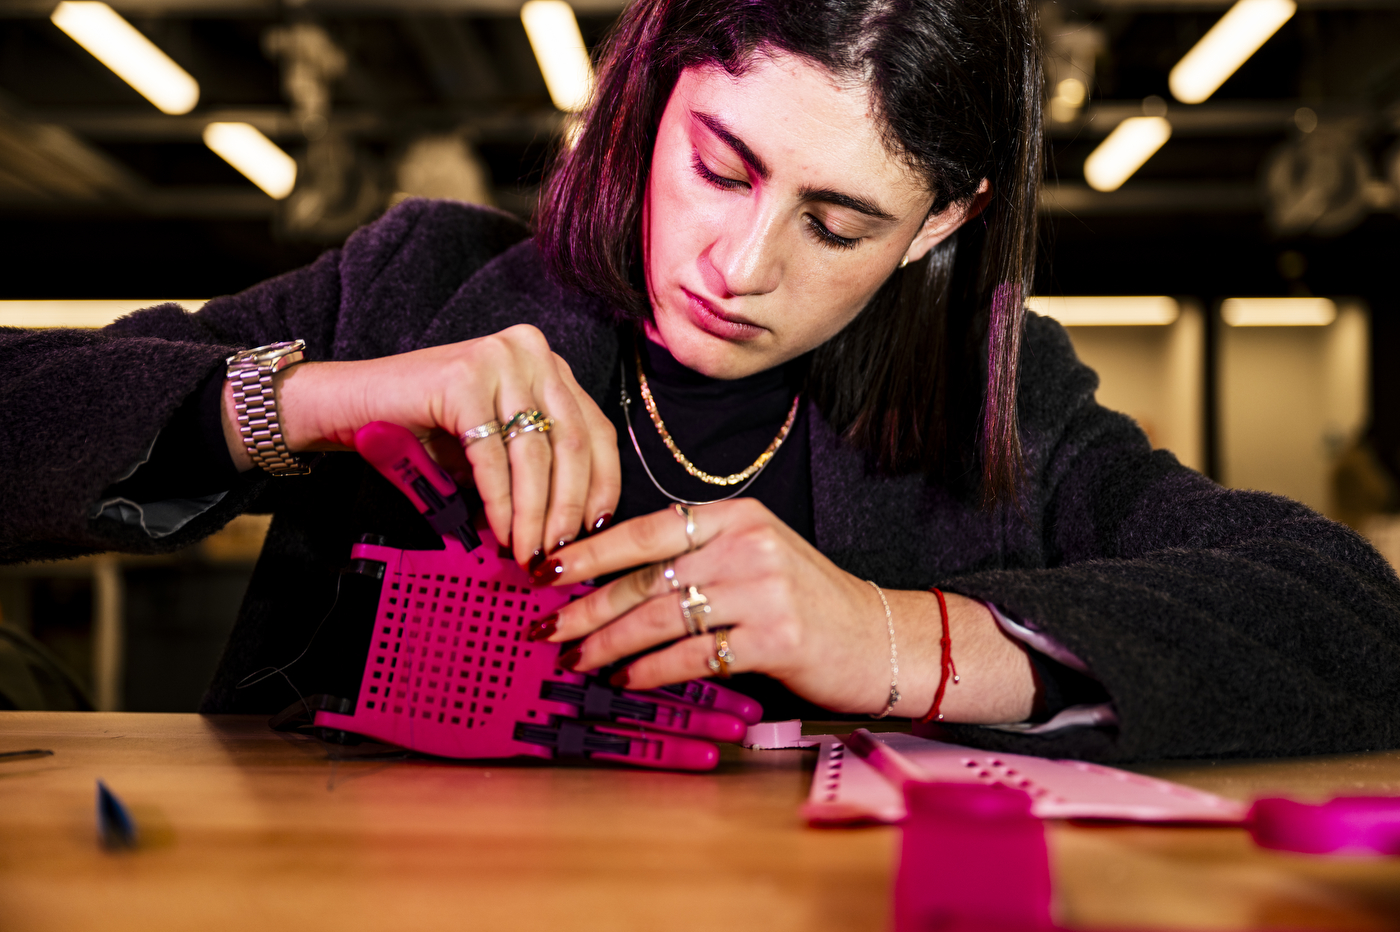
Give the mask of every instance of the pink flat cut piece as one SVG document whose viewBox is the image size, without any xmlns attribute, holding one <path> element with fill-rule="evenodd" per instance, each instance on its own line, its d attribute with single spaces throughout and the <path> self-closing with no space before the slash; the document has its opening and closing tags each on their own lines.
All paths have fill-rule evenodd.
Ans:
<svg viewBox="0 0 1400 932">
<path fill-rule="evenodd" d="M 1243 804 L 1175 783 L 1081 761 L 1046 759 L 1022 755 L 991 753 L 900 733 L 881 733 L 875 738 L 914 768 L 913 773 L 921 780 L 978 785 L 999 785 L 1026 793 L 1037 818 L 1068 818 L 1166 822 L 1243 823 L 1247 811 Z M 870 821 L 893 823 L 905 819 L 905 803 L 897 785 L 845 746 L 842 739 L 825 735 L 804 814 L 811 823 L 822 824 Z"/>
<path fill-rule="evenodd" d="M 1256 843 L 1265 848 L 1306 853 L 1363 856 L 1400 856 L 1400 797 L 1339 797 L 1319 805 L 1311 805 L 1286 799 L 1274 798 L 1256 800 L 1249 813 L 1248 827 Z"/>
</svg>

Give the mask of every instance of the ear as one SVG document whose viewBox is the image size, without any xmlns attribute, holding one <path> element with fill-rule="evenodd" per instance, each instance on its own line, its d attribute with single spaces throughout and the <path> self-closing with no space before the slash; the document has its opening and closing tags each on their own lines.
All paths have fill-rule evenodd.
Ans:
<svg viewBox="0 0 1400 932">
<path fill-rule="evenodd" d="M 932 249 L 951 235 L 966 222 L 982 212 L 990 202 L 992 194 L 989 181 L 984 178 L 973 198 L 967 202 L 951 205 L 940 213 L 929 215 L 906 251 L 905 257 L 909 262 L 919 261 Z"/>
</svg>

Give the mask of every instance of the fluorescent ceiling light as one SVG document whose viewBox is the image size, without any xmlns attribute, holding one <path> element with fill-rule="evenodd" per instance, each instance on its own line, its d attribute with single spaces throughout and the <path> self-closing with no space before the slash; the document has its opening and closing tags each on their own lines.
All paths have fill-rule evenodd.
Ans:
<svg viewBox="0 0 1400 932">
<path fill-rule="evenodd" d="M 1221 314 L 1226 324 L 1236 327 L 1263 326 L 1327 326 L 1336 319 L 1336 305 L 1332 300 L 1324 298 L 1229 298 L 1222 303 Z"/>
<path fill-rule="evenodd" d="M 193 109 L 199 98 L 199 87 L 195 79 L 108 5 L 102 2 L 65 0 L 59 3 L 51 15 L 51 21 L 59 28 L 163 112 L 174 115 L 184 114 Z"/>
<path fill-rule="evenodd" d="M 14 300 L 0 301 L 0 326 L 27 328 L 50 328 L 54 327 L 93 328 L 103 327 L 124 315 L 140 309 L 168 303 L 178 303 L 188 311 L 196 311 L 206 303 L 206 299 L 104 299 L 100 300 Z"/>
<path fill-rule="evenodd" d="M 1180 312 L 1179 304 L 1174 298 L 1163 296 L 1090 296 L 1086 297 L 1029 297 L 1026 303 L 1029 310 L 1050 317 L 1067 326 L 1166 325 L 1175 322 Z"/>
<path fill-rule="evenodd" d="M 558 109 L 568 112 L 576 112 L 585 109 L 592 92 L 593 78 L 591 62 L 572 7 L 563 0 L 528 0 L 521 9 L 521 19 L 553 102 Z"/>
<path fill-rule="evenodd" d="M 1086 182 L 1096 190 L 1106 192 L 1116 190 L 1150 158 L 1171 136 L 1171 124 L 1161 116 L 1129 117 L 1121 122 L 1087 158 L 1084 168 Z"/>
<path fill-rule="evenodd" d="M 207 146 L 274 199 L 282 199 L 290 194 L 295 184 L 297 169 L 295 160 L 254 127 L 248 123 L 214 122 L 206 126 L 202 136 Z"/>
<path fill-rule="evenodd" d="M 1295 13 L 1296 7 L 1294 0 L 1239 0 L 1226 13 L 1176 65 L 1169 74 L 1169 86 L 1173 95 L 1183 103 L 1194 104 L 1205 101 Z"/>
</svg>

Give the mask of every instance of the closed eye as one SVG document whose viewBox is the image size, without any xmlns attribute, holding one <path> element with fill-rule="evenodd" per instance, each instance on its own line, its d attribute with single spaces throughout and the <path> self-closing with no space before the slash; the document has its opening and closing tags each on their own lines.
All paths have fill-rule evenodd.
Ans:
<svg viewBox="0 0 1400 932">
<path fill-rule="evenodd" d="M 853 249 L 859 242 L 859 238 L 851 238 L 843 237 L 831 231 L 815 217 L 808 215 L 807 219 L 811 230 L 824 244 L 837 249 Z"/>
<path fill-rule="evenodd" d="M 695 173 L 712 185 L 725 190 L 735 190 L 749 187 L 747 181 L 732 179 L 713 172 L 702 160 L 698 151 L 694 151 L 692 157 L 692 165 Z"/>
</svg>

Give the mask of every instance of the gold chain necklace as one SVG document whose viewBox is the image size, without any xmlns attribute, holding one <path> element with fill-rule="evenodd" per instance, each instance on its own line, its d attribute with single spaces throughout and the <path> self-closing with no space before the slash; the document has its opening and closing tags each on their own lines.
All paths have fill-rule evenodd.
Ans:
<svg viewBox="0 0 1400 932">
<path fill-rule="evenodd" d="M 732 486 L 746 481 L 763 469 L 774 456 L 787 437 L 794 423 L 799 407 L 801 392 L 795 395 L 785 422 L 776 437 L 751 465 L 742 471 L 725 476 L 712 475 L 698 468 L 683 454 L 669 433 L 659 413 L 643 369 L 640 348 L 636 348 L 636 363 L 640 392 L 651 419 L 663 442 L 679 465 L 690 475 L 708 484 L 722 486 Z"/>
</svg>

